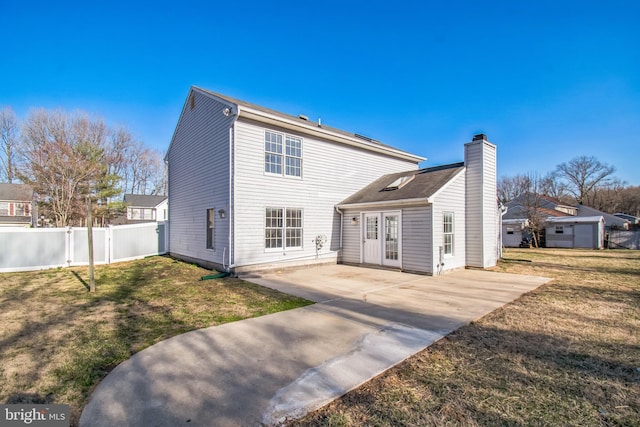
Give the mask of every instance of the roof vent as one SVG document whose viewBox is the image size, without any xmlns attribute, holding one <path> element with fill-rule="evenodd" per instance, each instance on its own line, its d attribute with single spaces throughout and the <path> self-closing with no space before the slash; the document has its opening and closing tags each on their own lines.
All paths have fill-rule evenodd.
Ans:
<svg viewBox="0 0 640 427">
<path fill-rule="evenodd" d="M 368 137 L 360 134 L 354 134 L 354 136 L 360 139 L 362 139 L 369 142 L 374 142 L 373 138 Z"/>
<path fill-rule="evenodd" d="M 299 114 L 298 118 L 302 119 L 303 120 L 308 121 L 308 117 L 304 115 L 300 114 Z"/>
<path fill-rule="evenodd" d="M 473 141 L 487 141 L 487 137 L 486 134 L 478 134 L 473 136 Z"/>
</svg>

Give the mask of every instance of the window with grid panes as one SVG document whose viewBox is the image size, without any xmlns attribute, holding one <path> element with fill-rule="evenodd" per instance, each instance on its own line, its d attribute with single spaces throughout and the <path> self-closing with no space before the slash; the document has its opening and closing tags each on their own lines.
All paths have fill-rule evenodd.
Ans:
<svg viewBox="0 0 640 427">
<path fill-rule="evenodd" d="M 271 131 L 265 131 L 265 165 L 264 169 L 265 173 L 293 177 L 302 177 L 302 138 Z"/>
<path fill-rule="evenodd" d="M 302 209 L 294 208 L 278 208 L 270 207 L 265 209 L 265 249 L 297 249 L 302 248 L 303 236 L 303 213 Z"/>
<path fill-rule="evenodd" d="M 454 238 L 454 212 L 443 212 L 443 238 L 444 254 L 450 255 L 453 254 L 454 244 L 453 246 Z"/>
</svg>

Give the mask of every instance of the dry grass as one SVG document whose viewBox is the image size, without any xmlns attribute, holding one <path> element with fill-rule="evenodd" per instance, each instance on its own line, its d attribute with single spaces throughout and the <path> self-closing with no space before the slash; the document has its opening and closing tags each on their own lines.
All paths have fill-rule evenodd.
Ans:
<svg viewBox="0 0 640 427">
<path fill-rule="evenodd" d="M 532 426 L 640 426 L 640 251 L 603 251 L 511 249 L 505 252 L 505 259 L 495 270 L 506 272 L 553 277 L 553 281 L 450 335 L 429 348 L 324 408 L 290 426 Z"/>
<path fill-rule="evenodd" d="M 62 403 L 71 405 L 72 426 L 76 424 L 90 391 L 115 366 L 143 348 L 175 335 L 191 330 L 307 305 L 307 301 L 236 279 L 199 281 L 200 277 L 211 272 L 192 265 L 176 261 L 166 257 L 153 257 L 142 260 L 96 267 L 96 294 L 90 294 L 85 287 L 88 273 L 86 268 L 57 269 L 33 272 L 0 274 L 0 403 Z"/>
</svg>

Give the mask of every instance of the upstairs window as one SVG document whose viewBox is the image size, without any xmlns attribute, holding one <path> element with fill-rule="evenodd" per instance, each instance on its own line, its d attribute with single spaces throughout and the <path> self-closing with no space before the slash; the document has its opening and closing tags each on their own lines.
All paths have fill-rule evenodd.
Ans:
<svg viewBox="0 0 640 427">
<path fill-rule="evenodd" d="M 266 131 L 265 134 L 265 172 L 273 174 L 282 174 L 282 134 Z"/>
<path fill-rule="evenodd" d="M 302 138 L 270 131 L 265 131 L 265 165 L 264 172 L 270 174 L 294 177 L 302 177 Z"/>
<path fill-rule="evenodd" d="M 289 136 L 287 134 L 286 141 L 286 157 L 285 155 L 286 162 L 286 166 L 285 175 L 290 176 L 297 177 L 301 177 L 302 157 L 302 139 L 300 138 Z"/>
</svg>

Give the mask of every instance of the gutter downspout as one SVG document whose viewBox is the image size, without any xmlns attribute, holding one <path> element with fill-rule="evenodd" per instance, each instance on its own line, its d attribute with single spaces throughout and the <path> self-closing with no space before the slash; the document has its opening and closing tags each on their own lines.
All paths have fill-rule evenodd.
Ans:
<svg viewBox="0 0 640 427">
<path fill-rule="evenodd" d="M 502 260 L 503 254 L 503 238 L 502 229 L 503 221 L 503 217 L 507 212 L 509 207 L 500 203 L 498 208 L 500 211 L 498 229 L 499 242 L 498 247 L 498 258 Z"/>
<path fill-rule="evenodd" d="M 235 156 L 233 156 L 233 149 L 234 145 L 233 142 L 235 126 L 235 118 L 229 130 L 229 231 L 228 236 L 229 242 L 228 261 L 226 269 L 226 273 L 230 273 L 231 269 L 235 267 L 235 264 L 232 264 L 233 242 L 233 225 L 235 222 L 235 217 L 233 201 L 233 185 L 235 174 Z"/>
<path fill-rule="evenodd" d="M 340 214 L 340 223 L 339 252 L 339 257 L 341 257 L 342 256 L 343 240 L 343 213 L 338 206 L 335 206 L 335 208 L 336 212 Z"/>
</svg>

